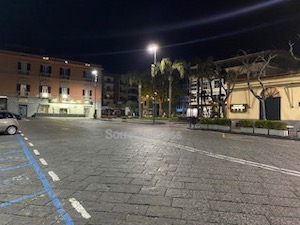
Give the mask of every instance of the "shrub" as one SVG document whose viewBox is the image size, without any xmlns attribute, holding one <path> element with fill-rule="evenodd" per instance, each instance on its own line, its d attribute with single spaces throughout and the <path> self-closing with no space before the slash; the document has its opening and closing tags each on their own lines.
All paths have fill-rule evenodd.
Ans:
<svg viewBox="0 0 300 225">
<path fill-rule="evenodd" d="M 212 119 L 208 118 L 201 118 L 200 121 L 201 124 L 212 124 Z"/>
<path fill-rule="evenodd" d="M 211 124 L 222 125 L 229 126 L 231 125 L 231 121 L 230 119 L 220 118 L 201 118 L 200 120 L 201 124 Z"/>
<path fill-rule="evenodd" d="M 259 120 L 255 121 L 255 127 L 258 128 L 264 128 L 268 129 L 269 125 L 268 126 L 269 121 L 267 120 Z"/>
<path fill-rule="evenodd" d="M 248 119 L 244 119 L 239 121 L 239 126 L 242 127 L 251 127 L 252 128 L 254 124 L 252 120 Z"/>
<path fill-rule="evenodd" d="M 287 123 L 280 121 L 269 121 L 269 125 L 268 123 L 269 127 L 267 128 L 271 129 L 282 130 L 286 130 Z"/>
<path fill-rule="evenodd" d="M 280 121 L 264 120 L 258 120 L 256 121 L 255 122 L 255 127 L 258 128 L 274 129 L 277 130 L 286 130 L 287 128 L 286 129 L 287 124 L 284 122 Z"/>
</svg>

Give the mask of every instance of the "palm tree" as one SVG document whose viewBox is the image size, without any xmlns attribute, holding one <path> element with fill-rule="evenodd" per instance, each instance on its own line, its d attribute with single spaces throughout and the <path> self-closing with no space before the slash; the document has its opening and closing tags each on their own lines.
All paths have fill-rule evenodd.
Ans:
<svg viewBox="0 0 300 225">
<path fill-rule="evenodd" d="M 166 74 L 168 76 L 169 86 L 169 119 L 171 116 L 172 96 L 172 83 L 174 79 L 173 74 L 175 70 L 177 70 L 180 76 L 180 78 L 183 78 L 185 74 L 186 70 L 187 67 L 185 62 L 180 60 L 175 60 L 177 61 L 172 62 L 170 58 L 163 58 L 159 64 L 158 65 L 160 71 L 162 75 Z"/>
</svg>

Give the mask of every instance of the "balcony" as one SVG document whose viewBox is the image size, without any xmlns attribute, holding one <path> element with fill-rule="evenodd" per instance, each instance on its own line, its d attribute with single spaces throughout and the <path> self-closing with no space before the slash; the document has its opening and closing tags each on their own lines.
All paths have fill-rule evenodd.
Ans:
<svg viewBox="0 0 300 225">
<path fill-rule="evenodd" d="M 28 91 L 19 91 L 17 92 L 18 96 L 19 97 L 28 97 L 29 93 Z"/>
<path fill-rule="evenodd" d="M 41 91 L 40 96 L 40 98 L 45 99 L 47 99 L 51 97 L 51 94 L 49 93 L 42 93 Z"/>
<path fill-rule="evenodd" d="M 51 77 L 51 73 L 41 72 L 40 75 L 42 77 Z"/>
<path fill-rule="evenodd" d="M 29 75 L 30 73 L 30 71 L 28 70 L 22 70 L 18 69 L 18 74 L 21 75 Z"/>
</svg>

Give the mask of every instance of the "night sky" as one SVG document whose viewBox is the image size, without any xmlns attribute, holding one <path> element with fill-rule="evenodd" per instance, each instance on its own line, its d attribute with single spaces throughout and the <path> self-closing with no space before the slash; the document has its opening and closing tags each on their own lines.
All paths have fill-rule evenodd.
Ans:
<svg viewBox="0 0 300 225">
<path fill-rule="evenodd" d="M 158 1 L 134 0 L 34 0 L 0 0 L 0 48 L 13 49 L 25 49 L 31 52 L 61 58 L 99 64 L 103 65 L 105 72 L 111 73 L 147 69 L 153 60 L 153 56 L 145 50 L 151 41 L 161 45 L 156 58 L 170 57 L 174 60 L 179 59 L 189 60 L 195 57 L 204 59 L 210 56 L 219 59 L 235 56 L 240 49 L 252 52 L 270 49 L 288 49 L 288 43 L 290 39 L 296 42 L 296 51 L 300 52 L 300 40 L 295 39 L 300 32 L 300 0 L 232 0 L 228 1 L 220 0 L 162 0 Z"/>
</svg>

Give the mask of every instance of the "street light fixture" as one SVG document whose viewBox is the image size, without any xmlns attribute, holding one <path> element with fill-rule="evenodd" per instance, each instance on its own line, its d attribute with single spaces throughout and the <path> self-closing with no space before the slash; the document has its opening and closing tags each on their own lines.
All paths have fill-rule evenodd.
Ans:
<svg viewBox="0 0 300 225">
<path fill-rule="evenodd" d="M 156 98 L 155 92 L 156 94 L 155 89 L 155 71 L 156 61 L 157 63 L 156 55 L 158 48 L 159 48 L 157 44 L 153 43 L 148 46 L 148 50 L 151 54 L 152 52 L 154 57 L 153 64 L 151 66 L 151 74 L 153 78 L 153 94 L 154 92 L 152 107 L 153 125 L 155 122 L 155 99 L 156 101 L 155 96 Z"/>
<path fill-rule="evenodd" d="M 97 90 L 98 75 L 98 71 L 97 70 L 93 70 L 92 73 L 92 74 L 94 77 L 94 93 L 95 91 L 94 98 L 94 114 L 93 116 L 95 120 L 97 117 L 97 104 L 96 106 L 97 100 L 96 96 Z"/>
</svg>

